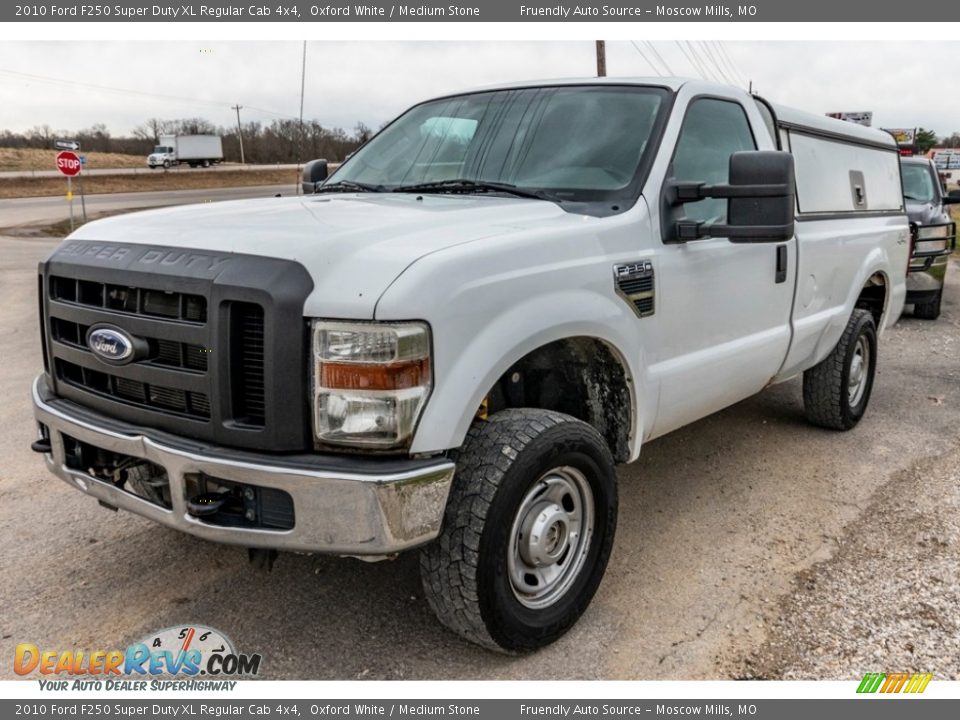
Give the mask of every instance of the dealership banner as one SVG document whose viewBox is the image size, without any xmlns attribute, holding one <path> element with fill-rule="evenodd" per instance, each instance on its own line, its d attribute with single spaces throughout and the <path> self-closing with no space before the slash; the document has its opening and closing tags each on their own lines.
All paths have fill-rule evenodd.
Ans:
<svg viewBox="0 0 960 720">
<path fill-rule="evenodd" d="M 828 117 L 845 121 L 868 127 L 872 126 L 872 121 L 873 115 L 872 111 L 860 111 L 856 112 L 833 112 L 827 113 Z"/>
<path fill-rule="evenodd" d="M 916 702 L 896 696 L 872 699 L 826 700 L 777 699 L 735 700 L 686 700 L 682 699 L 644 700 L 601 700 L 593 698 L 582 700 L 522 699 L 502 700 L 479 699 L 463 700 L 398 699 L 394 700 L 335 699 L 297 700 L 233 700 L 208 698 L 202 701 L 183 699 L 135 700 L 129 699 L 0 701 L 0 717 L 27 716 L 38 718 L 85 718 L 100 717 L 123 718 L 191 718 L 314 718 L 344 720 L 404 719 L 424 717 L 469 718 L 480 720 L 553 720 L 557 719 L 682 717 L 697 716 L 759 720 L 808 720 L 812 717 L 852 720 L 937 720 L 958 715 L 960 700 L 939 699 Z"/>
<path fill-rule="evenodd" d="M 440 22 L 463 21 L 498 22 L 823 22 L 940 22 L 960 20 L 960 4 L 946 4 L 939 0 L 915 0 L 908 5 L 887 0 L 851 0 L 841 3 L 830 0 L 807 0 L 802 3 L 787 3 L 780 0 L 750 0 L 746 3 L 708 4 L 689 2 L 660 3 L 647 1 L 561 2 L 546 0 L 422 0 L 406 3 L 376 1 L 367 3 L 274 1 L 257 3 L 195 2 L 179 3 L 131 2 L 92 4 L 77 2 L 42 2 L 30 4 L 4 4 L 0 9 L 0 21 L 7 22 L 294 22 Z"/>
<path fill-rule="evenodd" d="M 913 146 L 916 138 L 916 128 L 884 128 L 885 131 L 892 135 L 898 144 L 902 146 Z"/>
</svg>

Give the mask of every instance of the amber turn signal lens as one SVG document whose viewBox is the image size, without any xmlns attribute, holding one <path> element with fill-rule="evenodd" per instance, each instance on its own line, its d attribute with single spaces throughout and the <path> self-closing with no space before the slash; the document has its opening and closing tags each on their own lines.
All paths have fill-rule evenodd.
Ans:
<svg viewBox="0 0 960 720">
<path fill-rule="evenodd" d="M 400 390 L 428 384 L 430 380 L 430 361 L 426 358 L 416 360 L 387 364 L 349 363 L 325 362 L 319 363 L 319 383 L 321 387 L 332 389 L 355 390 Z"/>
</svg>

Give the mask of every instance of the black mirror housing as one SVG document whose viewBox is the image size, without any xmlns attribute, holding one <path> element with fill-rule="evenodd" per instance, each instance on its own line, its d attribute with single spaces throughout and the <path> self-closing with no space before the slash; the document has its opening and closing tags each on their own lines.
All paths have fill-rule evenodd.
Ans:
<svg viewBox="0 0 960 720">
<path fill-rule="evenodd" d="M 304 194 L 312 194 L 316 191 L 317 185 L 327 179 L 329 174 L 328 167 L 328 161 L 325 159 L 317 159 L 306 163 L 303 170 L 302 177 L 302 190 Z"/>
<path fill-rule="evenodd" d="M 710 237 L 726 237 L 732 242 L 750 243 L 759 242 L 783 242 L 793 237 L 795 217 L 795 183 L 793 155 L 779 151 L 742 151 L 731 154 L 729 162 L 729 184 L 709 186 L 701 183 L 669 183 L 665 196 L 668 201 L 668 214 L 672 219 L 667 230 L 666 242 L 683 242 Z M 727 224 L 710 225 L 685 220 L 681 205 L 704 198 L 727 198 Z"/>
<path fill-rule="evenodd" d="M 960 189 L 954 190 L 948 192 L 946 196 L 942 200 L 943 204 L 960 204 Z"/>
<path fill-rule="evenodd" d="M 795 184 L 793 155 L 785 152 L 744 152 L 733 154 L 730 159 L 730 183 L 731 187 L 748 186 L 762 186 L 779 189 L 775 195 L 759 197 L 733 197 L 728 200 L 728 236 L 732 242 L 780 242 L 788 240 L 794 236 L 795 206 Z M 748 232 L 739 229 L 748 227 Z"/>
</svg>

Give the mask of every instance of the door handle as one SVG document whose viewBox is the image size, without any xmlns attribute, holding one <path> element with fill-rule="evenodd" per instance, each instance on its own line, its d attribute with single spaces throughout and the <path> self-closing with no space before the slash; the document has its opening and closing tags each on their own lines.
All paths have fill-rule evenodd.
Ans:
<svg viewBox="0 0 960 720">
<path fill-rule="evenodd" d="M 787 249 L 787 245 L 778 245 L 776 248 L 776 264 L 775 281 L 777 284 L 786 282 L 787 277 L 787 262 L 788 256 Z"/>
</svg>

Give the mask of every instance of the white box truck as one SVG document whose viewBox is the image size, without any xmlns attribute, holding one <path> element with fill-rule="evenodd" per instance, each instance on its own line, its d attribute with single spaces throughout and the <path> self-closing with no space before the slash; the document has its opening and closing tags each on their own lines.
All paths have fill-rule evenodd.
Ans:
<svg viewBox="0 0 960 720">
<path fill-rule="evenodd" d="M 308 195 L 154 210 L 91 222 L 70 235 L 39 268 L 44 369 L 32 388 L 39 438 L 32 444 L 55 476 L 96 500 L 205 539 L 247 546 L 255 558 L 283 549 L 382 559 L 417 548 L 426 599 L 445 626 L 495 651 L 525 652 L 555 641 L 585 612 L 603 577 L 618 521 L 616 464 L 636 461 L 646 442 L 800 374 L 808 420 L 827 429 L 851 430 L 864 415 L 871 397 L 881 335 L 903 312 L 910 247 L 896 144 L 885 132 L 776 106 L 736 88 L 697 80 L 605 78 L 516 84 L 423 101 L 389 124 L 328 178 L 321 160 L 304 172 Z"/>
<path fill-rule="evenodd" d="M 223 161 L 222 139 L 218 136 L 212 135 L 161 135 L 160 142 L 147 157 L 147 164 L 152 169 L 160 167 L 167 168 L 185 163 L 192 167 L 208 167 Z"/>
</svg>

